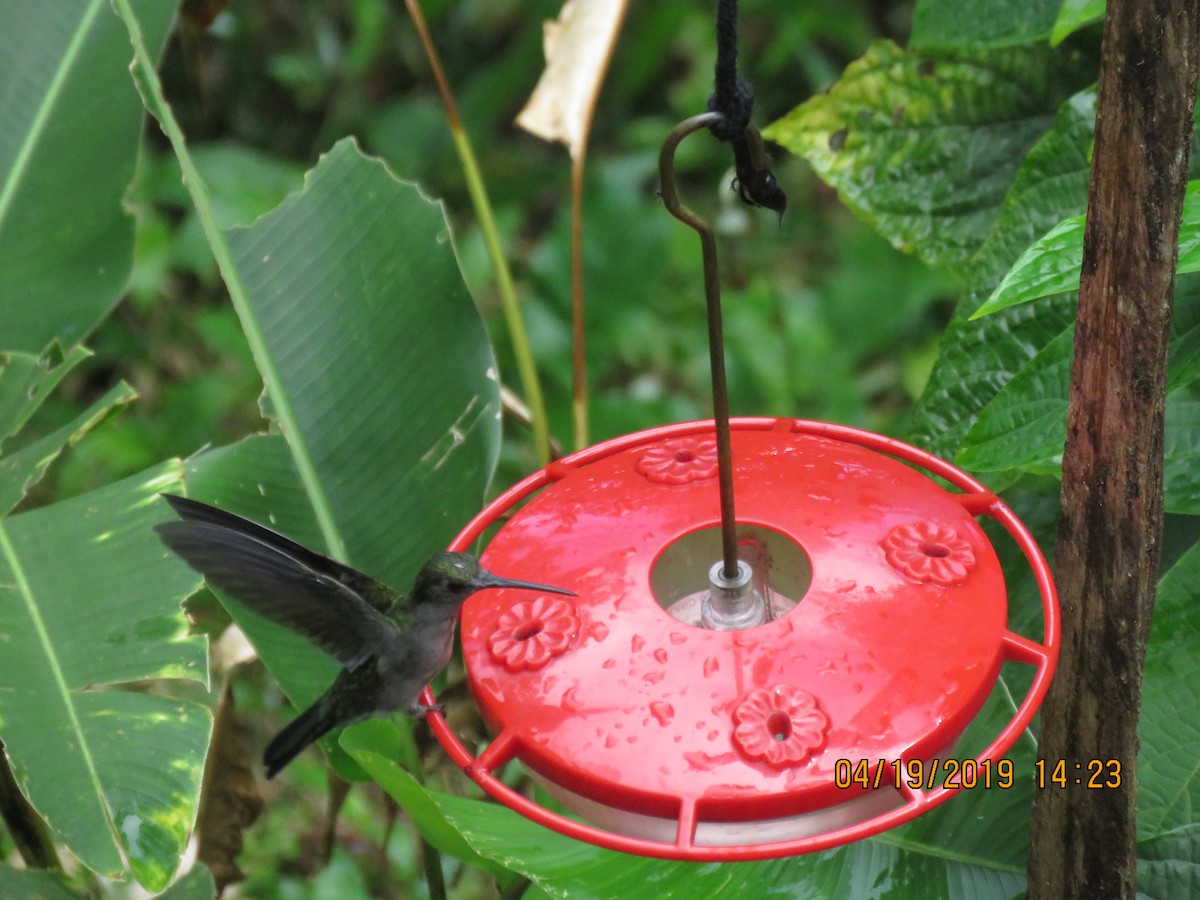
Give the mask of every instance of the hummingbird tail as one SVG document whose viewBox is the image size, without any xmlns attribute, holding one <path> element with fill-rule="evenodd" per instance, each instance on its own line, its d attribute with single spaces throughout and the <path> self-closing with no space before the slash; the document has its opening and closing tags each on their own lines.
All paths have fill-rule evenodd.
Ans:
<svg viewBox="0 0 1200 900">
<path fill-rule="evenodd" d="M 322 737 L 340 723 L 337 718 L 335 705 L 326 694 L 303 712 L 271 740 L 264 753 L 263 761 L 267 771 L 267 778 L 271 779 L 308 746 Z"/>
</svg>

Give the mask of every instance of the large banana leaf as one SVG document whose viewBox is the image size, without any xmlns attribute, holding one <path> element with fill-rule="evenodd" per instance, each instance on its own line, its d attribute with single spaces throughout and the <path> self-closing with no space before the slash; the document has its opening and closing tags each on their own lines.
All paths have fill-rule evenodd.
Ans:
<svg viewBox="0 0 1200 900">
<path fill-rule="evenodd" d="M 290 448 L 277 436 L 256 438 L 234 447 L 199 455 L 189 466 L 188 482 L 195 495 L 217 501 L 287 532 L 315 547 L 335 553 L 314 521 L 314 507 L 324 503 L 350 561 L 395 586 L 406 588 L 424 558 L 444 546 L 480 504 L 498 451 L 498 391 L 493 358 L 482 324 L 461 279 L 441 209 L 389 174 L 381 163 L 363 157 L 351 141 L 343 141 L 310 172 L 305 187 L 251 227 L 226 232 L 235 263 L 251 303 L 253 319 L 243 324 L 259 331 L 274 371 L 274 393 L 269 388 L 263 406 L 271 415 L 285 402 L 293 418 L 281 424 Z M 235 607 L 234 614 L 263 652 L 266 663 L 296 703 L 309 703 L 333 678 L 329 661 L 304 641 L 270 627 Z M 312 468 L 319 491 L 314 497 L 298 473 L 297 456 Z"/>
<path fill-rule="evenodd" d="M 380 163 L 362 156 L 351 141 L 342 141 L 309 174 L 304 188 L 249 228 L 224 232 L 252 313 L 242 324 L 256 331 L 268 355 L 271 383 L 262 405 L 269 416 L 285 404 L 291 416 L 280 424 L 283 432 L 201 454 L 188 464 L 189 492 L 267 523 L 318 549 L 347 556 L 355 565 L 398 587 L 407 587 L 423 559 L 444 546 L 478 507 L 496 461 L 499 440 L 498 393 L 494 360 L 481 322 L 461 278 L 442 211 L 414 187 L 397 181 Z M 230 609 L 290 698 L 300 706 L 311 702 L 332 680 L 337 666 L 306 642 L 230 603 Z M 341 545 L 331 547 L 313 511 L 323 504 Z M 318 490 L 312 493 L 300 475 L 298 460 L 311 467 Z M 337 755 L 343 774 L 362 776 Z"/>
<path fill-rule="evenodd" d="M 305 187 L 250 227 L 226 231 L 234 263 L 250 300 L 254 320 L 243 325 L 259 331 L 278 380 L 268 384 L 265 408 L 278 419 L 300 468 L 311 465 L 332 522 L 353 564 L 399 587 L 409 583 L 426 556 L 443 547 L 478 506 L 498 456 L 499 400 L 494 358 L 481 321 L 461 277 L 442 208 L 391 175 L 380 161 L 363 157 L 352 140 L 341 140 L 307 176 Z M 291 422 L 279 415 L 285 403 L 292 415 Z M 322 501 L 306 483 L 314 506 Z"/>
<path fill-rule="evenodd" d="M 122 196 L 132 177 L 144 113 L 128 74 L 129 46 L 123 28 L 106 0 L 52 0 L 36 3 L 0 0 L 0 181 L 0 349 L 38 353 L 56 337 L 69 347 L 88 333 L 118 301 L 132 265 L 133 220 L 122 207 Z M 150 47 L 158 49 L 165 39 L 176 5 L 168 0 L 135 0 Z"/>
<path fill-rule="evenodd" d="M 88 867 L 109 877 L 121 877 L 128 868 L 145 887 L 159 891 L 170 882 L 192 825 L 211 719 L 204 707 L 145 692 L 123 689 L 119 686 L 159 677 L 207 681 L 204 640 L 190 637 L 178 603 L 195 588 L 198 579 L 163 549 L 150 527 L 168 514 L 157 493 L 179 489 L 182 468 L 176 461 L 86 495 L 0 521 L 0 733 L 20 787 L 63 843 Z"/>
<path fill-rule="evenodd" d="M 305 178 L 305 187 L 248 227 L 220 230 L 207 190 L 163 92 L 130 0 L 113 0 L 134 45 L 134 77 L 144 101 L 171 141 L 200 222 L 233 302 L 266 388 L 262 407 L 284 437 L 305 502 L 299 504 L 278 466 L 260 474 L 243 466 L 251 461 L 233 454 L 216 461 L 209 478 L 222 490 L 250 483 L 259 487 L 259 497 L 243 492 L 229 506 L 300 537 L 314 517 L 322 540 L 308 542 L 398 587 L 406 587 L 425 558 L 445 545 L 481 502 L 499 453 L 499 385 L 494 356 L 457 264 L 443 210 L 387 171 L 382 162 L 362 156 L 352 138 L 339 142 Z M 233 603 L 230 612 L 254 642 L 280 646 L 264 658 L 293 701 L 304 705 L 315 698 L 312 673 L 329 661 L 300 638 L 272 629 Z M 271 507 L 264 485 L 274 480 L 286 508 Z"/>
</svg>

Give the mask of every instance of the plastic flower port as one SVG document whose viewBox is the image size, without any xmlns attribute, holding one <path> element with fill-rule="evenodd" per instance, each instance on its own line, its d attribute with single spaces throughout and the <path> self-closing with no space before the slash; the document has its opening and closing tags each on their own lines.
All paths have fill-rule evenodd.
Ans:
<svg viewBox="0 0 1200 900">
<path fill-rule="evenodd" d="M 882 542 L 887 560 L 899 572 L 919 582 L 931 582 L 941 585 L 952 585 L 965 580 L 976 561 L 973 547 L 952 529 L 933 522 L 925 521 L 899 526 L 891 530 Z"/>
<path fill-rule="evenodd" d="M 802 762 L 823 744 L 829 721 L 826 715 L 817 708 L 817 699 L 811 694 L 789 685 L 777 685 L 770 689 L 758 688 L 748 693 L 733 710 L 736 725 L 733 738 L 735 743 L 746 755 L 764 760 L 773 767 L 781 768 Z"/>
<path fill-rule="evenodd" d="M 542 668 L 554 657 L 566 652 L 579 627 L 579 621 L 574 604 L 564 598 L 541 597 L 516 603 L 500 616 L 495 629 L 489 638 L 489 649 L 493 657 L 511 672 L 530 671 Z"/>
<path fill-rule="evenodd" d="M 718 465 L 715 439 L 707 438 L 685 437 L 667 441 L 647 449 L 636 462 L 636 470 L 652 482 L 661 484 L 682 485 L 716 477 Z"/>
</svg>

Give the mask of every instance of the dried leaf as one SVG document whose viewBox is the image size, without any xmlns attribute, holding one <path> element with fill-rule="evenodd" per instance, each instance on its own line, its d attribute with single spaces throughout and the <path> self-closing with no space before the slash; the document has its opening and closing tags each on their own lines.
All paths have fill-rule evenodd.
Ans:
<svg viewBox="0 0 1200 900">
<path fill-rule="evenodd" d="M 529 101 L 516 120 L 521 127 L 544 140 L 558 140 L 567 145 L 574 160 L 583 154 L 594 109 L 626 8 L 626 0 L 567 0 L 557 20 L 545 23 L 545 51 L 547 65 Z"/>
<path fill-rule="evenodd" d="M 221 634 L 219 638 L 210 644 L 210 658 L 213 671 L 220 676 L 226 676 L 239 666 L 258 659 L 258 654 L 250 643 L 241 629 L 235 625 L 230 625 Z"/>
<path fill-rule="evenodd" d="M 252 759 L 245 727 L 238 718 L 229 679 L 226 678 L 214 723 L 212 740 L 205 770 L 196 828 L 198 843 L 198 859 L 208 867 L 215 881 L 219 895 L 227 885 L 240 881 L 246 876 L 235 862 L 243 847 L 243 832 L 256 820 L 262 809 L 263 802 L 251 769 Z"/>
</svg>

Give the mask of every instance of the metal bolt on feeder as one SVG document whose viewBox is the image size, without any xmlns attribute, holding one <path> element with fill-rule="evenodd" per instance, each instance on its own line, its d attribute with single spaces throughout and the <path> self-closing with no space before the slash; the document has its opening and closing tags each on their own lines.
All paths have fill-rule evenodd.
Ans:
<svg viewBox="0 0 1200 900">
<path fill-rule="evenodd" d="M 671 213 L 697 231 L 702 241 L 713 380 L 714 420 L 657 428 L 607 441 L 552 463 L 499 496 L 459 533 L 449 549 L 464 550 L 500 521 L 481 558 L 487 568 L 570 589 L 576 598 L 503 590 L 471 597 L 463 607 L 460 632 L 469 688 L 494 738 L 474 757 L 436 713 L 428 721 L 448 754 L 490 795 L 545 827 L 611 849 L 653 857 L 708 861 L 765 859 L 821 850 L 880 833 L 931 809 L 962 789 L 1003 771 L 1002 758 L 1032 719 L 1049 685 L 1060 649 L 1057 602 L 1050 571 L 1032 536 L 1002 501 L 967 473 L 913 446 L 853 428 L 786 418 L 728 419 L 716 250 L 709 224 L 678 201 L 673 176 L 673 152 L 684 136 L 722 121 L 719 111 L 686 120 L 669 134 L 660 158 L 663 201 Z M 1033 667 L 1031 683 L 1012 718 L 973 759 L 959 762 L 959 784 L 944 784 L 935 772 L 994 692 L 1006 662 Z M 1043 621 L 1040 639 L 1010 629 L 1006 585 L 996 553 L 977 516 L 1002 525 L 1024 554 L 1040 591 Z M 741 134 L 739 176 L 782 209 L 757 131 L 748 125 Z M 534 802 L 506 785 L 495 773 L 514 760 L 582 822 Z"/>
</svg>

